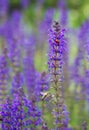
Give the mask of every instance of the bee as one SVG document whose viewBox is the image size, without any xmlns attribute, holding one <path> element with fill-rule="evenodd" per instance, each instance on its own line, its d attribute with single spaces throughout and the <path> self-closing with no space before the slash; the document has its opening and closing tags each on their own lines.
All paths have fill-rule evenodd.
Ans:
<svg viewBox="0 0 89 130">
<path fill-rule="evenodd" d="M 42 99 L 41 97 L 42 101 L 46 100 L 50 100 L 51 98 L 51 94 L 50 94 L 47 92 L 41 92 Z"/>
</svg>

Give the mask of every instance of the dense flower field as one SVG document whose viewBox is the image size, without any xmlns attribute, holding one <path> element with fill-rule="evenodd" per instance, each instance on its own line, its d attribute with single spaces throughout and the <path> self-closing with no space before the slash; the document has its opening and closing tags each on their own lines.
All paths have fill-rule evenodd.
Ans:
<svg viewBox="0 0 89 130">
<path fill-rule="evenodd" d="M 76 28 L 72 28 L 70 25 L 69 13 L 69 9 L 67 8 L 67 4 L 65 0 L 60 1 L 57 8 L 49 8 L 40 16 L 42 5 L 44 1 L 40 0 L 36 4 L 36 10 L 38 14 L 35 19 L 35 23 L 26 23 L 24 13 L 27 9 L 29 4 L 29 0 L 20 0 L 21 7 L 23 11 L 19 11 L 18 9 L 13 9 L 10 15 L 8 15 L 9 5 L 9 0 L 0 0 L 0 124 L 1 130 L 89 130 L 89 19 L 85 20 L 80 26 Z"/>
</svg>

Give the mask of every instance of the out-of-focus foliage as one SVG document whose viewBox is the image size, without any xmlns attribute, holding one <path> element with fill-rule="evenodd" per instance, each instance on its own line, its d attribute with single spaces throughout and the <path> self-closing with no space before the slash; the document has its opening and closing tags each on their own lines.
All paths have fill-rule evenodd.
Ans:
<svg viewBox="0 0 89 130">
<path fill-rule="evenodd" d="M 72 26 L 74 26 L 75 27 L 80 25 L 84 20 L 88 18 L 89 5 L 89 1 L 87 0 L 66 0 L 67 2 L 68 9 L 70 10 L 70 17 Z M 39 6 L 39 9 L 37 10 L 35 9 L 38 8 L 36 4 L 37 4 L 38 1 L 39 4 L 40 6 L 41 1 L 42 0 L 29 0 L 29 4 L 27 9 L 25 11 L 24 9 L 24 14 L 26 17 L 26 22 L 31 21 L 35 23 L 35 18 L 40 16 L 37 16 L 41 14 L 40 13 L 43 14 L 45 10 L 52 7 L 55 8 L 53 7 L 58 7 L 58 2 L 61 0 L 57 1 L 59 0 L 43 0 L 43 3 L 41 7 Z M 23 11 L 22 8 L 21 3 L 20 5 L 20 0 L 10 0 L 10 14 L 11 12 L 11 8 L 12 10 L 16 8 L 22 11 Z M 36 12 L 37 11 L 39 10 L 39 13 Z"/>
</svg>

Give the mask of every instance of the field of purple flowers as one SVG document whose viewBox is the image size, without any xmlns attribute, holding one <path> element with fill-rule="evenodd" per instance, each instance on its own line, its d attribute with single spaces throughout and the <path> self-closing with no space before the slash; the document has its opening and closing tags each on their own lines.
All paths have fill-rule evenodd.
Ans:
<svg viewBox="0 0 89 130">
<path fill-rule="evenodd" d="M 27 17 L 29 13 L 28 8 L 31 8 L 29 0 L 20 0 L 20 9 L 11 9 L 10 6 L 9 0 L 0 0 L 0 130 L 89 130 L 89 20 L 87 19 L 83 21 L 81 25 L 75 28 L 71 27 L 69 11 L 70 11 L 67 7 L 66 0 L 60 0 L 57 4 L 57 8 L 52 7 L 45 10 L 42 8 L 44 0 L 39 0 L 36 4 L 34 8 L 34 15 L 30 15 L 32 18 L 27 21 Z M 34 20 L 31 19 L 34 17 Z"/>
</svg>

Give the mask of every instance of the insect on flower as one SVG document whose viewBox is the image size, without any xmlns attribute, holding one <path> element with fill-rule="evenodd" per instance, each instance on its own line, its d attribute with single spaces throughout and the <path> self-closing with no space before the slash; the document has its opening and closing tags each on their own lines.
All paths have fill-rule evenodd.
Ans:
<svg viewBox="0 0 89 130">
<path fill-rule="evenodd" d="M 58 38 L 56 38 L 55 42 L 59 45 L 60 42 Z"/>
<path fill-rule="evenodd" d="M 47 92 L 42 92 L 39 94 L 43 97 L 41 98 L 43 102 L 43 100 L 49 100 L 47 101 L 51 100 L 51 95 Z"/>
</svg>

